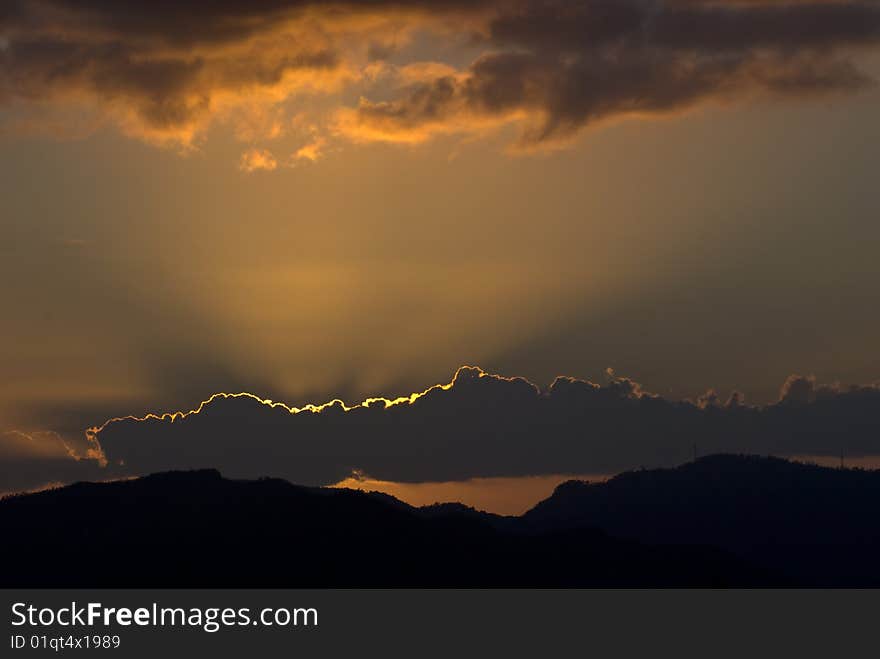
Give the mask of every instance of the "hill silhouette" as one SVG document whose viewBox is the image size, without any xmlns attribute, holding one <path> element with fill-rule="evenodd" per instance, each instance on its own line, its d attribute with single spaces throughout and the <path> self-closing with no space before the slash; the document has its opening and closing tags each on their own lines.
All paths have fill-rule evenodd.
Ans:
<svg viewBox="0 0 880 659">
<path fill-rule="evenodd" d="M 718 549 L 696 545 L 652 547 L 639 542 L 614 538 L 597 529 L 575 528 L 523 533 L 516 518 L 502 518 L 451 505 L 417 509 L 389 497 L 347 490 L 300 487 L 281 480 L 236 481 L 225 479 L 216 470 L 162 473 L 134 480 L 105 483 L 81 483 L 54 490 L 0 500 L 0 523 L 8 540 L 0 545 L 1 586 L 48 587 L 230 587 L 589 586 L 783 586 L 787 580 Z"/>
<path fill-rule="evenodd" d="M 880 507 L 880 471 L 827 468 L 769 457 L 714 455 L 675 468 L 626 472 L 603 483 L 567 482 L 522 517 L 519 524 L 534 533 L 586 527 L 599 528 L 611 535 L 654 544 L 704 544 L 718 547 L 798 583 L 823 586 L 880 586 L 880 527 L 877 522 Z"/>
<path fill-rule="evenodd" d="M 454 503 L 415 508 L 385 494 L 299 486 L 277 479 L 229 480 L 212 470 L 161 473 L 138 479 L 105 483 L 81 483 L 54 490 L 0 500 L 0 524 L 8 541 L 0 545 L 1 586 L 247 586 L 251 587 L 552 586 L 880 586 L 880 528 L 876 523 L 880 492 L 880 472 L 827 468 L 756 456 L 714 455 L 675 468 L 626 472 L 600 484 L 569 481 L 522 517 L 501 517 Z"/>
</svg>

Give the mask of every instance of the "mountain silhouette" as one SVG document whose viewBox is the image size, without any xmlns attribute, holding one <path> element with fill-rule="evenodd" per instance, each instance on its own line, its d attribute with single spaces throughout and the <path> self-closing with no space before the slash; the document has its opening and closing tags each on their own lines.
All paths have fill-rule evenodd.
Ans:
<svg viewBox="0 0 880 659">
<path fill-rule="evenodd" d="M 828 468 L 756 456 L 713 455 L 673 469 L 628 471 L 602 483 L 567 482 L 522 517 L 502 517 L 452 502 L 416 508 L 385 494 L 300 486 L 278 479 L 229 480 L 213 470 L 161 473 L 138 479 L 105 483 L 80 483 L 54 490 L 10 497 L 0 501 L 0 524 L 8 541 L 1 546 L 2 586 L 334 587 L 649 586 L 749 587 L 754 586 L 880 586 L 880 527 L 876 523 L 880 492 L 880 471 Z"/>
<path fill-rule="evenodd" d="M 880 526 L 877 522 L 880 505 L 880 471 L 827 468 L 769 457 L 714 455 L 675 468 L 626 472 L 602 483 L 572 481 L 559 485 L 553 494 L 528 512 L 519 520 L 522 527 L 536 533 L 588 527 L 601 529 L 610 535 L 653 544 L 703 544 L 718 547 L 776 574 L 784 574 L 794 582 L 818 586 L 880 586 Z"/>
<path fill-rule="evenodd" d="M 693 586 L 769 586 L 789 584 L 785 578 L 718 549 L 697 544 L 655 546 L 610 536 L 598 529 L 582 528 L 524 531 L 521 518 L 501 518 L 454 504 L 417 509 L 390 497 L 348 490 L 301 487 L 276 479 L 241 481 L 224 479 L 216 470 L 161 473 L 139 479 L 106 483 L 80 483 L 55 490 L 10 497 L 0 501 L 0 521 L 6 540 L 0 549 L 2 587 L 288 587 Z"/>
</svg>

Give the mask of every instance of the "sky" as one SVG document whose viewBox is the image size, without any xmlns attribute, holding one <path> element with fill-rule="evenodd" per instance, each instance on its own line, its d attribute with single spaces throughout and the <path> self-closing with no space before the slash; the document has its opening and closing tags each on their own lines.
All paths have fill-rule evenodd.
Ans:
<svg viewBox="0 0 880 659">
<path fill-rule="evenodd" d="M 792 373 L 840 388 L 880 381 L 878 278 L 880 135 L 880 3 L 843 0 L 629 0 L 319 3 L 278 0 L 238 3 L 12 0 L 0 9 L 0 271 L 0 431 L 64 440 L 39 450 L 6 434 L 0 455 L 51 453 L 58 461 L 96 451 L 84 431 L 115 417 L 192 409 L 217 392 L 244 392 L 297 407 L 339 398 L 352 404 L 374 395 L 394 399 L 450 380 L 464 363 L 548 387 L 559 374 L 610 385 L 622 377 L 667 400 L 697 399 L 711 387 L 723 402 L 735 391 L 751 405 L 774 405 Z M 553 465 L 556 474 L 594 474 L 628 465 L 623 461 Z"/>
</svg>

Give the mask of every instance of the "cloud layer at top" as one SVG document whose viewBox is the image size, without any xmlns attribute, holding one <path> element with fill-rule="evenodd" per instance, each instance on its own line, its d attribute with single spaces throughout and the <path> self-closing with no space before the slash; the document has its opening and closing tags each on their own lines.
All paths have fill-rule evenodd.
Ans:
<svg viewBox="0 0 880 659">
<path fill-rule="evenodd" d="M 523 0 L 516 2 L 439 2 L 403 1 L 321 2 L 273 0 L 245 3 L 13 0 L 0 9 L 0 104 L 21 111 L 7 119 L 4 131 L 38 129 L 65 109 L 85 107 L 134 136 L 154 142 L 191 146 L 216 122 L 229 121 L 245 141 L 269 140 L 291 130 L 298 115 L 297 101 L 312 94 L 332 99 L 319 114 L 319 140 L 420 142 L 442 133 L 479 134 L 513 122 L 522 127 L 519 145 L 532 147 L 565 142 L 589 125 L 612 118 L 673 113 L 709 99 L 734 100 L 757 92 L 791 97 L 858 90 L 871 82 L 857 64 L 859 50 L 880 44 L 880 6 L 873 2 L 840 0 L 746 2 L 729 0 Z M 452 47 L 435 51 L 421 43 L 425 34 Z M 475 49 L 479 54 L 468 64 L 444 60 Z M 359 104 L 350 105 L 350 94 L 362 94 Z"/>
<path fill-rule="evenodd" d="M 619 117 L 653 115 L 679 111 L 707 99 L 733 100 L 759 91 L 786 97 L 857 90 L 870 82 L 845 53 L 854 47 L 876 45 L 880 36 L 880 8 L 873 4 L 841 2 L 791 3 L 759 3 L 629 1 L 588 0 L 580 2 L 526 2 L 501 11 L 488 22 L 486 41 L 490 49 L 459 74 L 437 77 L 412 86 L 402 98 L 376 103 L 365 99 L 350 117 L 352 134 L 393 141 L 420 141 L 434 134 L 484 122 L 518 119 L 525 125 L 519 144 L 530 147 L 565 140 L 592 123 Z"/>
</svg>

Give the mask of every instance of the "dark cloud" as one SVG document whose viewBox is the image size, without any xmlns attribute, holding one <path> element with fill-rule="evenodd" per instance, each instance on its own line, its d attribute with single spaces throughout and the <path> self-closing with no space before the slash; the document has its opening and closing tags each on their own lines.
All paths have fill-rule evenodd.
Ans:
<svg viewBox="0 0 880 659">
<path fill-rule="evenodd" d="M 860 457 L 880 455 L 880 386 L 818 386 L 813 377 L 791 376 L 783 385 L 778 402 L 760 407 L 747 406 L 735 391 L 724 405 L 712 390 L 694 402 L 669 400 L 644 391 L 637 383 L 609 372 L 603 385 L 561 376 L 543 391 L 525 379 L 489 375 L 477 368 L 463 367 L 449 384 L 392 402 L 377 398 L 346 410 L 340 401 L 292 413 L 289 407 L 247 395 L 216 395 L 192 413 L 115 419 L 89 432 L 88 439 L 71 442 L 54 433 L 4 433 L 0 439 L 0 453 L 9 467 L 0 481 L 0 492 L 17 491 L 83 479 L 102 480 L 171 469 L 213 467 L 232 477 L 278 476 L 304 484 L 331 484 L 358 471 L 380 480 L 406 482 L 462 480 L 466 478 L 574 473 L 611 473 L 635 467 L 671 465 L 686 460 L 696 445 L 700 453 L 737 452 L 794 456 Z"/>
<path fill-rule="evenodd" d="M 880 456 L 880 387 L 816 387 L 812 380 L 795 376 L 787 381 L 776 404 L 749 408 L 736 395 L 723 407 L 715 393 L 697 403 L 673 401 L 642 391 L 638 384 L 609 372 L 609 382 L 601 385 L 571 378 L 558 378 L 543 392 L 524 379 L 493 376 L 473 368 L 462 368 L 450 384 L 389 406 L 381 399 L 346 410 L 339 401 L 316 411 L 291 412 L 287 407 L 248 396 L 213 398 L 193 414 L 111 421 L 93 434 L 117 474 L 138 474 L 174 468 L 215 467 L 232 476 L 251 477 L 273 475 L 308 484 L 334 483 L 356 470 L 385 481 L 445 481 L 479 477 L 533 475 L 563 473 L 608 473 L 636 467 L 677 464 L 689 457 L 695 444 L 701 454 L 720 452 L 823 456 Z"/>
<path fill-rule="evenodd" d="M 244 2 L 237 0 L 137 0 L 123 3 L 111 0 L 10 0 L 6 14 L 24 24 L 65 25 L 75 22 L 84 22 L 103 31 L 128 37 L 153 38 L 185 46 L 202 43 L 233 41 L 274 29 L 281 22 L 303 17 L 304 13 L 327 10 L 341 14 L 366 12 L 423 9 L 435 12 L 480 8 L 493 2 L 470 2 L 462 0 L 251 0 Z M 0 21 L 4 14 L 0 10 Z"/>
<path fill-rule="evenodd" d="M 816 382 L 814 377 L 810 376 L 790 375 L 783 384 L 780 394 L 779 402 L 783 404 L 805 404 L 813 402 L 815 399 Z"/>
<path fill-rule="evenodd" d="M 876 3 L 841 0 L 806 2 L 684 2 L 672 0 L 608 0 L 480 2 L 266 0 L 258 2 L 130 2 L 51 0 L 18 0 L 5 6 L 0 18 L 5 46 L 0 51 L 0 100 L 92 98 L 130 133 L 149 140 L 188 143 L 220 112 L 257 89 L 271 90 L 269 105 L 305 86 L 334 88 L 333 81 L 360 79 L 359 64 L 387 57 L 398 30 L 442 25 L 448 39 L 448 18 L 458 15 L 460 29 L 486 52 L 458 75 L 422 80 L 404 96 L 382 102 L 366 101 L 337 125 L 335 133 L 356 140 L 420 141 L 437 132 L 480 130 L 489 122 L 524 121 L 523 145 L 565 140 L 583 127 L 607 117 L 674 112 L 709 98 L 736 96 L 756 90 L 789 96 L 860 89 L 871 81 L 852 61 L 852 50 L 880 42 L 880 8 Z M 390 19 L 387 32 L 375 21 L 357 21 L 365 13 Z"/>
<path fill-rule="evenodd" d="M 873 2 L 818 0 L 807 2 L 781 2 L 767 1 L 748 3 L 732 1 L 679 2 L 667 0 L 582 0 L 571 2 L 549 0 L 513 4 L 514 10 L 501 12 L 491 23 L 490 37 L 493 42 L 506 45 L 524 45 L 562 51 L 581 52 L 611 48 L 624 51 L 632 47 L 649 47 L 705 54 L 731 52 L 762 48 L 781 50 L 803 48 L 817 49 L 875 43 L 878 38 L 878 6 Z"/>
<path fill-rule="evenodd" d="M 856 90 L 871 83 L 847 55 L 852 48 L 880 43 L 880 7 L 873 3 L 845 2 L 788 3 L 784 4 L 682 3 L 645 0 L 581 0 L 577 2 L 528 2 L 515 4 L 513 10 L 502 10 L 489 24 L 487 44 L 494 50 L 478 58 L 462 76 L 448 76 L 416 84 L 405 97 L 387 102 L 364 102 L 345 126 L 349 133 L 373 139 L 424 139 L 433 132 L 447 130 L 450 123 L 480 125 L 489 119 L 527 118 L 523 146 L 565 139 L 591 123 L 619 115 L 671 113 L 710 98 L 726 98 L 758 91 L 787 96 Z"/>
<path fill-rule="evenodd" d="M 242 98 L 262 89 L 277 99 L 305 85 L 331 84 L 341 65 L 334 40 L 313 26 L 291 23 L 285 18 L 308 3 L 276 2 L 238 3 L 171 2 L 129 3 L 19 0 L 6 9 L 1 18 L 3 45 L 0 51 L 0 100 L 66 103 L 93 101 L 128 133 L 152 141 L 186 144 L 225 108 L 246 103 Z"/>
</svg>

